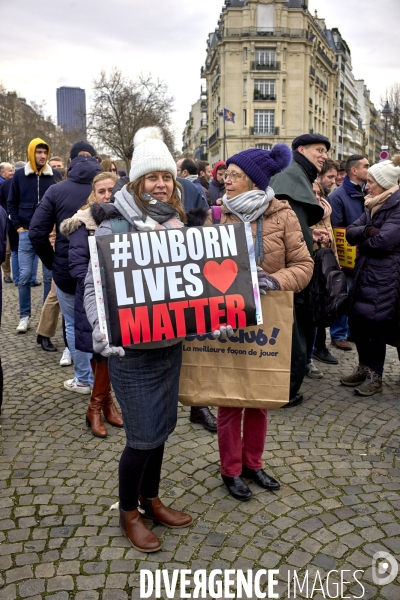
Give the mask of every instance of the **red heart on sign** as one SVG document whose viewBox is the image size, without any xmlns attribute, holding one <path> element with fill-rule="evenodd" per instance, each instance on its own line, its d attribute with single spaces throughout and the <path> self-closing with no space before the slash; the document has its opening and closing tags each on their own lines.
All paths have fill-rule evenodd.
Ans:
<svg viewBox="0 0 400 600">
<path fill-rule="evenodd" d="M 204 265 L 203 273 L 208 282 L 221 292 L 224 293 L 230 288 L 236 278 L 238 271 L 238 265 L 231 259 L 226 259 L 220 264 L 215 261 L 209 261 Z"/>
</svg>

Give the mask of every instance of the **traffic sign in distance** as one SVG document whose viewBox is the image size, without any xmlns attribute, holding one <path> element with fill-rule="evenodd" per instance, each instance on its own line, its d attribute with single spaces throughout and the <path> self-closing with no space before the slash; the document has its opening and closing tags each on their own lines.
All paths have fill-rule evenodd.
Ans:
<svg viewBox="0 0 400 600">
<path fill-rule="evenodd" d="M 382 151 L 381 151 L 380 155 L 380 159 L 383 160 L 387 160 L 389 158 L 389 154 L 388 151 L 384 150 Z"/>
</svg>

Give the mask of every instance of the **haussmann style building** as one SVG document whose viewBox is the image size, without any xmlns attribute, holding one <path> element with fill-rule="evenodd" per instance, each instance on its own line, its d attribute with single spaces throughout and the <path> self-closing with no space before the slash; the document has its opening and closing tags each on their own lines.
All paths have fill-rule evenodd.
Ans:
<svg viewBox="0 0 400 600">
<path fill-rule="evenodd" d="M 289 144 L 298 135 L 305 132 L 321 133 L 332 141 L 331 157 L 343 160 L 353 153 L 366 153 L 371 160 L 379 149 L 380 137 L 378 124 L 371 134 L 370 122 L 376 112 L 369 98 L 368 90 L 362 90 L 368 97 L 362 108 L 359 101 L 359 88 L 352 72 L 350 50 L 337 29 L 328 30 L 323 19 L 311 15 L 308 9 L 308 0 L 225 0 L 216 30 L 208 36 L 206 61 L 201 70 L 202 85 L 200 98 L 193 106 L 183 134 L 183 152 L 199 159 L 206 159 L 212 164 L 246 148 L 257 147 L 268 149 L 277 142 Z M 223 108 L 234 113 L 235 124 L 223 119 Z"/>
</svg>

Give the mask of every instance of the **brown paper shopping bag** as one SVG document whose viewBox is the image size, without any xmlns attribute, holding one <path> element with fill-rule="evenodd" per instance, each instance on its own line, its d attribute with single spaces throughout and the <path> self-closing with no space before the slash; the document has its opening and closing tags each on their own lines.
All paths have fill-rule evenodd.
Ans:
<svg viewBox="0 0 400 600">
<path fill-rule="evenodd" d="M 262 325 L 236 331 L 233 337 L 224 341 L 216 340 L 209 335 L 187 338 L 183 343 L 183 362 L 180 380 L 179 401 L 185 405 L 201 405 L 243 407 L 276 409 L 287 403 L 289 398 L 291 351 L 293 316 L 293 292 L 284 292 L 272 291 L 261 297 L 264 322 Z"/>
</svg>

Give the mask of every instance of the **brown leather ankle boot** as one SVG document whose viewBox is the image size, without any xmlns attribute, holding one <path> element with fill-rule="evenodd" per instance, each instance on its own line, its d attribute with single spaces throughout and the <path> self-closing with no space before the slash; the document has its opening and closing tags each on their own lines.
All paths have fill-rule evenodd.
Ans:
<svg viewBox="0 0 400 600">
<path fill-rule="evenodd" d="M 109 377 L 108 365 L 108 361 L 97 363 L 95 375 L 95 380 L 94 389 L 101 400 L 102 409 L 105 419 L 112 425 L 118 427 L 123 427 L 123 420 L 114 403 L 111 392 L 111 385 Z"/>
<path fill-rule="evenodd" d="M 120 528 L 122 532 L 128 539 L 133 547 L 142 552 L 154 552 L 162 548 L 159 540 L 148 528 L 143 521 L 139 512 L 138 509 L 131 511 L 124 511 L 120 508 Z"/>
<path fill-rule="evenodd" d="M 102 406 L 103 398 L 101 394 L 101 387 L 99 384 L 98 375 L 98 370 L 99 364 L 95 360 L 91 360 L 91 364 L 94 376 L 94 382 L 90 400 L 86 415 L 86 423 L 87 427 L 91 427 L 92 434 L 97 437 L 103 438 L 107 437 L 107 432 L 102 419 Z"/>
<path fill-rule="evenodd" d="M 140 503 L 140 507 L 144 512 L 143 517 L 151 519 L 171 528 L 182 528 L 187 526 L 193 522 L 192 517 L 188 514 L 171 509 L 164 505 L 158 497 L 151 499 L 147 499 L 140 496 L 139 499 Z"/>
</svg>

